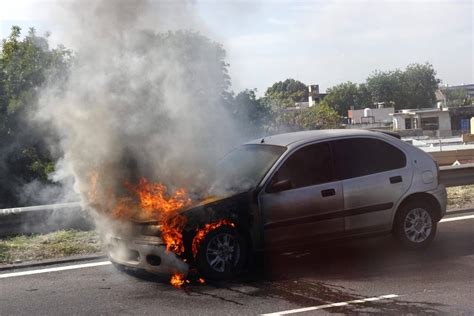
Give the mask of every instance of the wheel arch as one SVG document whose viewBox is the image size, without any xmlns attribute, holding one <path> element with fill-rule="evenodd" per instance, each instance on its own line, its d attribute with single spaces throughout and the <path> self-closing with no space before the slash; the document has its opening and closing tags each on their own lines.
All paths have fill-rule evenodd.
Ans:
<svg viewBox="0 0 474 316">
<path fill-rule="evenodd" d="M 249 229 L 243 224 L 236 221 L 229 220 L 235 225 L 233 226 L 227 225 L 223 225 L 219 227 L 227 227 L 235 230 L 242 236 L 246 243 L 248 251 L 253 251 L 253 241 Z M 193 229 L 185 232 L 184 242 L 185 248 L 185 257 L 189 260 L 194 261 L 194 257 L 192 253 L 192 247 L 193 241 L 197 233 L 197 229 Z M 206 224 L 209 224 L 220 220 L 214 219 L 209 221 L 202 221 L 200 224 L 195 226 L 201 228 Z M 221 220 L 227 220 L 227 218 L 221 218 Z"/>
<path fill-rule="evenodd" d="M 413 193 L 405 197 L 399 204 L 394 213 L 392 220 L 392 230 L 394 226 L 396 219 L 402 208 L 406 205 L 410 203 L 425 203 L 428 205 L 435 215 L 435 221 L 438 222 L 441 218 L 442 214 L 441 207 L 437 199 L 432 195 L 428 193 L 424 192 L 416 192 L 418 193 Z"/>
</svg>

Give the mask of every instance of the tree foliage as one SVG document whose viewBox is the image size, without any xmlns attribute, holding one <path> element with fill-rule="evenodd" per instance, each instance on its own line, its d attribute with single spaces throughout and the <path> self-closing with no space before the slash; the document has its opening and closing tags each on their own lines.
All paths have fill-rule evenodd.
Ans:
<svg viewBox="0 0 474 316">
<path fill-rule="evenodd" d="M 314 106 L 304 110 L 301 116 L 301 126 L 305 129 L 328 129 L 339 128 L 341 123 L 341 116 L 324 101 Z"/>
<path fill-rule="evenodd" d="M 436 98 L 435 93 L 439 86 L 440 80 L 436 78 L 436 72 L 431 64 L 410 64 L 405 70 L 402 77 L 406 94 L 406 104 L 408 108 L 426 108 L 433 107 L 436 103 Z"/>
<path fill-rule="evenodd" d="M 396 109 L 400 109 L 404 107 L 405 102 L 404 97 L 403 85 L 402 72 L 398 70 L 394 71 L 390 71 L 386 72 L 376 71 L 367 79 L 367 87 L 371 94 L 375 103 L 383 103 L 385 107 L 395 107 Z"/>
<path fill-rule="evenodd" d="M 277 132 L 283 132 L 304 130 L 317 129 L 322 129 L 339 128 L 341 123 L 341 117 L 333 108 L 323 101 L 311 107 L 297 110 L 282 110 L 276 113 L 274 117 L 274 122 L 272 127 L 272 131 Z"/>
<path fill-rule="evenodd" d="M 448 107 L 452 107 L 463 106 L 471 105 L 474 101 L 469 95 L 466 89 L 465 89 L 461 87 L 460 88 L 444 89 L 442 91 L 446 98 L 446 102 Z"/>
<path fill-rule="evenodd" d="M 265 91 L 265 102 L 273 108 L 279 109 L 280 108 L 293 107 L 296 102 L 303 102 L 308 100 L 308 87 L 303 83 L 294 79 L 289 78 L 284 81 L 280 81 L 275 83 Z"/>
<path fill-rule="evenodd" d="M 404 71 L 399 70 L 383 72 L 379 71 L 375 71 L 367 80 L 367 87 L 373 98 L 373 102 L 382 103 L 386 106 L 392 106 L 396 109 L 413 108 L 429 108 L 434 106 L 436 102 L 436 98 L 435 93 L 438 88 L 440 80 L 436 78 L 436 72 L 431 64 L 409 64 Z"/>
<path fill-rule="evenodd" d="M 256 97 L 256 90 L 251 90 L 247 89 L 242 91 L 236 95 L 232 102 L 233 112 L 234 116 L 241 125 L 245 132 L 244 134 L 249 138 L 256 138 L 262 135 L 270 123 L 272 114 L 271 109 L 267 106 L 263 100 Z"/>
<path fill-rule="evenodd" d="M 66 75 L 71 59 L 71 52 L 62 47 L 55 49 L 50 49 L 46 37 L 37 36 L 32 27 L 26 36 L 21 40 L 21 29 L 17 26 L 13 26 L 10 35 L 2 41 L 0 57 L 0 172 L 6 181 L 0 181 L 0 204 L 9 205 L 15 202 L 13 189 L 15 184 L 28 182 L 34 179 L 47 180 L 47 174 L 52 171 L 53 165 L 44 141 L 44 135 L 42 127 L 33 124 L 26 118 L 38 102 L 39 89 L 49 80 L 60 80 Z"/>
<path fill-rule="evenodd" d="M 358 88 L 357 84 L 350 82 L 345 82 L 347 83 L 342 83 L 331 88 L 327 89 L 327 94 L 324 100 L 328 105 L 341 115 L 347 115 L 347 111 L 351 108 L 349 107 L 359 108 L 357 103 L 358 99 Z"/>
</svg>

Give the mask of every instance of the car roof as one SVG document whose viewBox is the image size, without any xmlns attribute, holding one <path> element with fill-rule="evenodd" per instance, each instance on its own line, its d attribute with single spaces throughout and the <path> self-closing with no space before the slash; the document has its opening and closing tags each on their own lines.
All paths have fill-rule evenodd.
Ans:
<svg viewBox="0 0 474 316">
<path fill-rule="evenodd" d="M 256 139 L 247 143 L 248 144 L 261 144 L 283 146 L 287 147 L 293 145 L 297 145 L 303 143 L 314 141 L 322 140 L 332 138 L 350 136 L 373 136 L 377 135 L 382 137 L 383 139 L 385 135 L 378 131 L 363 130 L 351 129 L 335 129 L 333 130 L 314 130 L 295 132 L 274 135 Z"/>
</svg>

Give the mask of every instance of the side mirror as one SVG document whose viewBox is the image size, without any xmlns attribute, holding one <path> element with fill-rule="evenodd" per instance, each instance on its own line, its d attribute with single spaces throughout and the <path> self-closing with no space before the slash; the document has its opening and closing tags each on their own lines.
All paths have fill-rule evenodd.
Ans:
<svg viewBox="0 0 474 316">
<path fill-rule="evenodd" d="M 292 188 L 292 184 L 290 180 L 289 179 L 285 179 L 276 182 L 271 185 L 270 190 L 271 193 L 275 193 L 291 189 Z"/>
</svg>

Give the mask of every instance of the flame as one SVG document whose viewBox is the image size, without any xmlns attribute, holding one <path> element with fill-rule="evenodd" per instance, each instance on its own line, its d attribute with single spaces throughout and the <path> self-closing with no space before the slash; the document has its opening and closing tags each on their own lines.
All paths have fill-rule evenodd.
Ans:
<svg viewBox="0 0 474 316">
<path fill-rule="evenodd" d="M 161 225 L 162 238 L 166 245 L 166 249 L 179 255 L 184 252 L 184 248 L 182 232 L 188 220 L 177 212 L 190 205 L 192 201 L 188 196 L 184 188 L 180 188 L 173 193 L 169 193 L 166 186 L 160 183 L 153 183 L 142 177 L 137 185 L 133 185 L 127 182 L 123 185 L 136 196 L 134 197 L 125 197 L 119 198 L 112 211 L 112 217 L 120 219 L 158 220 Z"/>
<path fill-rule="evenodd" d="M 141 208 L 145 211 L 151 213 L 157 213 L 160 215 L 173 213 L 191 204 L 191 200 L 187 195 L 186 190 L 183 188 L 179 189 L 172 194 L 168 194 L 166 186 L 160 183 L 150 183 L 146 178 L 141 178 L 137 186 L 133 186 L 126 181 L 125 185 L 130 191 L 136 194 L 139 199 Z"/>
<path fill-rule="evenodd" d="M 170 284 L 177 288 L 181 288 L 184 284 L 186 280 L 185 279 L 184 275 L 179 273 L 174 273 L 176 274 L 173 274 L 170 280 Z"/>
<path fill-rule="evenodd" d="M 184 252 L 184 246 L 182 232 L 186 224 L 187 220 L 184 216 L 180 215 L 176 215 L 168 219 L 162 223 L 161 228 L 162 234 L 162 238 L 166 245 L 167 251 L 172 251 L 179 255 Z"/>
<path fill-rule="evenodd" d="M 192 251 L 194 258 L 196 258 L 199 248 L 199 246 L 202 241 L 209 232 L 218 228 L 224 225 L 235 227 L 235 224 L 228 220 L 224 219 L 223 219 L 216 222 L 208 224 L 205 224 L 203 228 L 202 229 L 198 229 L 192 243 Z"/>
<path fill-rule="evenodd" d="M 179 255 L 185 252 L 182 233 L 187 222 L 187 218 L 179 214 L 179 211 L 191 205 L 192 201 L 189 197 L 185 189 L 181 188 L 173 192 L 169 192 L 166 186 L 160 183 L 153 183 L 142 177 L 136 186 L 127 182 L 124 183 L 124 187 L 134 195 L 123 196 L 116 199 L 110 213 L 111 216 L 116 219 L 137 220 L 157 220 L 161 225 L 161 237 L 166 245 L 166 249 Z M 198 229 L 192 243 L 192 252 L 195 258 L 201 242 L 209 232 L 218 228 L 224 225 L 235 227 L 235 224 L 224 219 L 210 224 L 205 224 L 202 229 Z M 185 284 L 191 283 L 180 273 L 174 273 L 170 280 L 170 284 L 177 288 L 181 288 Z M 98 174 L 94 174 L 90 177 L 92 189 L 89 195 L 91 202 L 97 199 L 96 195 L 98 178 Z M 219 197 L 210 196 L 202 201 L 207 203 L 219 199 Z M 197 282 L 201 284 L 205 283 L 204 278 L 198 278 Z"/>
</svg>

